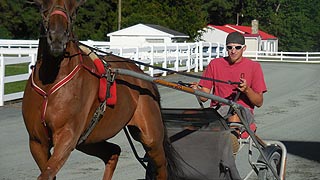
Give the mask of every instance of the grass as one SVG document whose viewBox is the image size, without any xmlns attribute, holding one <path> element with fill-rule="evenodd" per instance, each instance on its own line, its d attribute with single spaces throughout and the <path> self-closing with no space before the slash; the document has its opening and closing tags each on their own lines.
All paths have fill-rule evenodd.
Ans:
<svg viewBox="0 0 320 180">
<path fill-rule="evenodd" d="M 10 76 L 22 74 L 28 73 L 28 63 L 21 63 L 23 64 L 6 65 L 5 70 L 5 76 Z M 27 80 L 23 80 L 25 81 L 20 81 L 8 83 L 5 84 L 4 90 L 4 94 L 9 94 L 24 91 Z M 174 67 L 174 64 L 169 64 L 168 63 L 167 68 L 171 68 Z M 158 64 L 154 64 L 154 66 L 161 67 L 162 67 L 162 63 Z M 147 68 L 146 66 L 145 69 Z"/>
<path fill-rule="evenodd" d="M 5 76 L 11 76 L 15 75 L 28 73 L 28 63 L 24 63 L 22 64 L 6 65 L 5 70 Z M 4 94 L 8 94 L 18 92 L 24 91 L 24 90 L 27 80 L 23 80 L 25 81 L 21 81 L 6 83 L 4 87 Z"/>
<path fill-rule="evenodd" d="M 19 81 L 10 83 L 6 83 L 5 86 L 4 90 L 4 94 L 10 94 L 12 93 L 24 91 L 25 87 L 27 81 L 25 80 L 23 81 Z"/>
</svg>

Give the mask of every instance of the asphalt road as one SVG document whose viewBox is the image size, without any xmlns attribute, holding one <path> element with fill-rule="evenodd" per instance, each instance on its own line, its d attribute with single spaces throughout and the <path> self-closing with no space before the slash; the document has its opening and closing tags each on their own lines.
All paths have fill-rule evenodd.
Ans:
<svg viewBox="0 0 320 180">
<path fill-rule="evenodd" d="M 320 91 L 320 64 L 303 64 L 261 63 L 265 74 L 268 90 L 264 97 L 264 104 L 261 108 L 256 110 L 256 119 L 258 127 L 258 134 L 262 139 L 275 140 L 279 140 L 285 144 L 288 150 L 286 180 L 316 180 L 320 179 L 320 172 L 319 168 L 320 162 Z M 21 115 L 21 103 L 14 103 L 0 107 L 0 180 L 35 179 L 39 175 L 39 171 L 30 153 L 28 143 L 28 138 Z M 72 180 L 94 180 L 102 178 L 104 166 L 98 159 L 85 155 L 75 150 L 71 155 L 67 162 L 58 174 L 57 179 Z M 110 140 L 120 145 L 122 149 L 122 153 L 116 170 L 114 175 L 114 179 L 119 180 L 135 180 L 144 178 L 144 169 L 135 159 L 123 132 Z M 164 87 L 159 87 L 162 98 L 162 107 L 197 107 L 199 106 L 194 96 Z M 164 78 L 170 81 L 194 81 L 193 79 L 176 75 L 171 75 Z M 240 166 L 244 163 L 239 156 L 236 164 Z M 143 154 L 139 145 L 137 147 L 139 153 Z"/>
</svg>

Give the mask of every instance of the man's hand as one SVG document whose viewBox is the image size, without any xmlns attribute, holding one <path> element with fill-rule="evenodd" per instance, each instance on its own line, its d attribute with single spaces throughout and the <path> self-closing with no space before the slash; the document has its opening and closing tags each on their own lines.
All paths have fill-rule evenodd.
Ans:
<svg viewBox="0 0 320 180">
<path fill-rule="evenodd" d="M 241 85 L 240 83 L 238 87 L 239 91 L 240 91 L 246 95 L 252 104 L 258 107 L 261 107 L 263 103 L 263 93 L 258 93 L 256 92 L 251 88 L 247 85 L 247 83 L 246 79 L 240 78 Z"/>
<path fill-rule="evenodd" d="M 199 83 L 197 82 L 191 82 L 190 84 L 192 85 L 190 87 L 194 89 L 199 90 L 200 88 L 199 87 Z"/>
<path fill-rule="evenodd" d="M 238 88 L 241 92 L 246 93 L 248 89 L 248 88 L 247 84 L 246 79 L 240 78 L 240 82 L 241 82 L 238 87 Z"/>
<path fill-rule="evenodd" d="M 198 82 L 191 82 L 190 84 L 192 85 L 190 87 L 194 89 L 199 90 L 206 93 L 210 93 L 210 89 L 200 86 Z M 208 98 L 203 97 L 199 97 L 202 102 L 204 102 L 208 100 Z"/>
</svg>

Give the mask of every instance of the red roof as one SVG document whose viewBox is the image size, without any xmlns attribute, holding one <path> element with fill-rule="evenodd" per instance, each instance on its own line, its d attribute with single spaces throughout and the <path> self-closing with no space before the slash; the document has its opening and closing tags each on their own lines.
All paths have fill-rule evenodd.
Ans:
<svg viewBox="0 0 320 180">
<path fill-rule="evenodd" d="M 233 32 L 235 31 L 229 28 L 224 26 L 220 26 L 212 25 L 209 24 L 208 26 L 213 27 L 222 31 L 229 33 Z"/>
<path fill-rule="evenodd" d="M 245 37 L 253 37 L 257 35 L 252 34 L 252 30 L 250 26 L 242 26 L 227 24 L 223 26 L 210 25 L 210 24 L 207 26 L 213 27 L 217 29 L 221 30 L 227 33 L 231 33 L 232 32 L 237 31 L 243 34 L 244 34 Z M 272 35 L 267 33 L 260 30 L 258 30 L 259 35 L 260 35 L 263 40 L 272 39 L 276 39 L 278 38 Z"/>
</svg>

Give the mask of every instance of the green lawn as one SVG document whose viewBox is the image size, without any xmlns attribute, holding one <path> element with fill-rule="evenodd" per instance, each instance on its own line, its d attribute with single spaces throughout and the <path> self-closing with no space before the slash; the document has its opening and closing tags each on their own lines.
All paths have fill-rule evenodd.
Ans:
<svg viewBox="0 0 320 180">
<path fill-rule="evenodd" d="M 5 76 L 9 76 L 21 74 L 28 73 L 28 63 L 22 63 L 24 64 L 6 65 L 5 70 Z M 8 94 L 18 92 L 24 91 L 27 80 L 23 81 L 21 81 L 9 83 L 6 83 L 4 89 L 4 94 Z M 167 68 L 171 68 L 175 66 L 174 65 L 173 63 L 167 65 Z M 162 63 L 158 64 L 154 64 L 154 66 L 162 67 Z M 147 68 L 146 66 L 145 68 Z"/>
<path fill-rule="evenodd" d="M 28 73 L 28 63 L 24 63 L 22 64 L 6 65 L 5 70 L 5 76 L 9 76 L 21 74 Z M 4 94 L 8 94 L 18 92 L 24 91 L 25 86 L 27 81 L 26 80 L 24 81 L 20 81 L 16 82 L 6 83 L 4 87 Z"/>
</svg>

